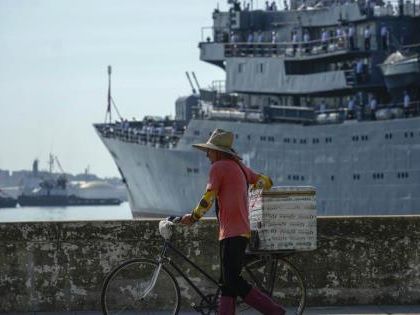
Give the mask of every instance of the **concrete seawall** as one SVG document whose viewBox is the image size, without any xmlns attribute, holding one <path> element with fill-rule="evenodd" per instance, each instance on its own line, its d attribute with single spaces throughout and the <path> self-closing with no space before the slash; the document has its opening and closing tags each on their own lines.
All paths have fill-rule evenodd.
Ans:
<svg viewBox="0 0 420 315">
<path fill-rule="evenodd" d="M 161 238 L 157 232 L 158 220 L 134 220 L 130 221 L 100 222 L 1 223 L 0 228 L 0 312 L 87 310 L 99 310 L 100 291 L 104 275 L 122 260 L 135 257 L 148 257 L 156 255 L 161 245 Z M 326 217 L 318 219 L 318 251 L 296 254 L 292 260 L 304 274 L 308 290 L 308 305 L 416 304 L 420 304 L 420 215 L 399 217 Z M 217 276 L 218 255 L 217 226 L 215 220 L 204 220 L 192 228 L 178 227 L 175 242 L 192 259 Z M 190 289 L 180 282 L 184 302 L 194 296 Z"/>
</svg>

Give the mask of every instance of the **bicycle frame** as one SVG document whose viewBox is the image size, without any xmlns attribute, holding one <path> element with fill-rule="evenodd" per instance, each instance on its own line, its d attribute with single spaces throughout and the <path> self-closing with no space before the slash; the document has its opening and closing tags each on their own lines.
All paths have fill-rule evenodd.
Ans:
<svg viewBox="0 0 420 315">
<path fill-rule="evenodd" d="M 215 285 L 217 289 L 215 299 L 219 290 L 221 290 L 221 284 L 205 271 L 191 260 L 183 253 L 179 250 L 169 241 L 165 240 L 163 244 L 162 249 L 158 259 L 159 263 L 163 264 L 165 261 L 171 265 L 176 271 L 194 290 L 202 299 L 206 302 L 207 306 L 211 306 L 216 302 L 209 299 L 191 280 L 179 267 L 176 263 L 171 260 L 168 254 L 171 250 L 176 256 L 180 257 L 201 274 L 207 278 L 211 282 Z M 270 264 L 269 274 L 271 275 L 270 280 L 264 290 L 271 296 L 273 292 L 274 286 L 275 276 L 277 272 L 277 261 L 294 253 L 292 252 L 285 252 L 287 253 L 275 254 L 268 254 L 258 253 L 250 254 L 257 257 L 267 256 Z M 258 279 L 256 279 L 252 271 L 248 269 L 244 266 L 245 269 L 254 282 L 259 288 L 263 289 L 263 287 Z"/>
<path fill-rule="evenodd" d="M 196 270 L 198 271 L 217 287 L 216 294 L 221 288 L 221 284 L 217 281 L 210 275 L 200 267 L 197 265 L 184 254 L 179 250 L 169 241 L 165 240 L 163 246 L 163 247 L 158 260 L 161 265 L 164 261 L 168 262 L 178 273 L 194 290 L 206 303 L 209 307 L 216 301 L 211 301 L 191 280 L 178 266 L 176 263 L 171 260 L 168 256 L 168 252 L 171 251 L 177 256 L 180 257 Z"/>
</svg>

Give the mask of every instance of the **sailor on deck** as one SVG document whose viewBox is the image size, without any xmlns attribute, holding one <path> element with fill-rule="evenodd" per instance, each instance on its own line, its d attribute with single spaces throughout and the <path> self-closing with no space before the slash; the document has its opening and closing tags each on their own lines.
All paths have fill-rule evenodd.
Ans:
<svg viewBox="0 0 420 315">
<path fill-rule="evenodd" d="M 365 28 L 364 33 L 364 43 L 365 49 L 366 51 L 370 50 L 371 46 L 370 44 L 371 38 L 371 32 L 370 27 L 368 24 Z"/>
<path fill-rule="evenodd" d="M 377 101 L 375 97 L 373 96 L 371 96 L 369 104 L 370 112 L 370 116 L 371 120 L 376 120 L 376 115 L 375 115 L 377 107 Z"/>
<path fill-rule="evenodd" d="M 305 50 L 305 53 L 309 53 L 310 51 L 310 45 L 309 43 L 310 39 L 310 35 L 308 30 L 305 30 L 304 33 L 303 38 Z"/>
<path fill-rule="evenodd" d="M 348 101 L 347 112 L 347 118 L 349 119 L 353 119 L 355 116 L 355 101 L 353 96 L 350 96 Z"/>
<path fill-rule="evenodd" d="M 348 29 L 348 38 L 349 46 L 350 50 L 354 50 L 355 48 L 355 29 L 354 25 L 350 25 Z"/>
<path fill-rule="evenodd" d="M 328 48 L 328 42 L 329 38 L 328 31 L 324 29 L 323 30 L 321 35 L 322 49 L 326 52 Z"/>
<path fill-rule="evenodd" d="M 388 48 L 388 37 L 389 33 L 387 28 L 386 25 L 382 24 L 380 31 L 381 37 L 382 46 L 383 50 L 387 50 Z"/>
<path fill-rule="evenodd" d="M 292 34 L 292 43 L 293 51 L 293 55 L 295 55 L 297 50 L 298 44 L 298 38 L 297 31 L 293 31 Z"/>
<path fill-rule="evenodd" d="M 407 118 L 409 116 L 410 108 L 410 97 L 407 91 L 408 90 L 404 90 L 403 102 L 404 112 L 404 113 Z"/>
</svg>

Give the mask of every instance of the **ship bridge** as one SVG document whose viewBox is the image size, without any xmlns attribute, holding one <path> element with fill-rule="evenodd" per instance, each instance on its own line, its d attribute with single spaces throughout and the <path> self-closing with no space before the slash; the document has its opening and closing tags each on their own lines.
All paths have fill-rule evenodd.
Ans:
<svg viewBox="0 0 420 315">
<path fill-rule="evenodd" d="M 233 8 L 228 12 L 214 11 L 212 32 L 213 40 L 209 37 L 199 44 L 201 60 L 208 62 L 226 70 L 226 92 L 231 93 L 269 94 L 274 95 L 321 95 L 326 93 L 339 94 L 352 94 L 355 88 L 367 91 L 384 92 L 384 79 L 377 65 L 385 59 L 391 49 L 395 49 L 400 44 L 398 40 L 404 36 L 403 32 L 411 30 L 419 19 L 414 12 L 399 16 L 395 8 L 387 6 L 375 7 L 373 11 L 366 11 L 356 3 L 334 4 L 328 7 L 287 11 L 240 10 Z M 380 34 L 384 26 L 389 31 L 385 48 Z M 420 42 L 419 35 L 413 34 L 412 42 Z M 366 42 L 366 31 L 370 39 Z"/>
</svg>

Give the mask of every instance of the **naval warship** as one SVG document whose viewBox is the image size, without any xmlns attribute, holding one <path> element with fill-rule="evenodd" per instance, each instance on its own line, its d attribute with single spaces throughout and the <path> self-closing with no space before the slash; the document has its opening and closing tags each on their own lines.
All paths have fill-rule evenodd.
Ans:
<svg viewBox="0 0 420 315">
<path fill-rule="evenodd" d="M 205 188 L 209 165 L 204 153 L 192 149 L 191 144 L 205 142 L 215 127 L 229 130 L 235 133 L 234 147 L 248 166 L 271 177 L 275 185 L 311 185 L 317 188 L 317 207 L 319 215 L 393 215 L 420 214 L 420 83 L 419 79 L 420 25 L 419 5 L 410 1 L 388 2 L 364 0 L 352 1 L 292 0 L 279 10 L 276 2 L 267 2 L 264 9 L 253 8 L 252 4 L 229 0 L 227 11 L 216 9 L 212 12 L 213 24 L 208 37 L 204 37 L 199 44 L 200 60 L 225 70 L 225 81 L 215 81 L 207 88 L 200 88 L 194 74 L 191 83 L 193 94 L 175 100 L 175 119 L 158 119 L 146 116 L 142 121 L 107 121 L 93 125 L 110 153 L 128 188 L 130 205 L 134 216 L 157 216 L 178 215 L 192 210 Z M 111 106 L 108 93 L 108 113 Z"/>
</svg>

